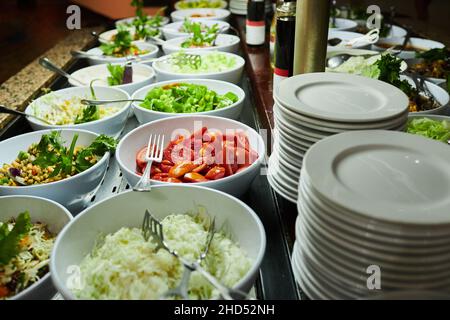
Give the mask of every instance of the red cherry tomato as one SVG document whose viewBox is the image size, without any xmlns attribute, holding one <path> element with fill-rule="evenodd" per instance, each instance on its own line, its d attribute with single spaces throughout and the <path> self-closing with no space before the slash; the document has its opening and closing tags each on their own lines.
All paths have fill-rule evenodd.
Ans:
<svg viewBox="0 0 450 320">
<path fill-rule="evenodd" d="M 183 176 L 187 173 L 190 172 L 198 166 L 192 162 L 188 161 L 184 161 L 182 162 L 177 164 L 172 167 L 169 172 L 169 176 L 171 177 L 178 178 Z"/>
<path fill-rule="evenodd" d="M 225 168 L 223 167 L 216 166 L 209 170 L 205 176 L 205 178 L 206 178 L 210 180 L 215 180 L 223 178 L 225 175 Z"/>
<path fill-rule="evenodd" d="M 190 173 L 186 173 L 183 178 L 184 181 L 193 183 L 204 182 L 209 181 L 204 176 L 198 173 L 192 172 L 188 172 Z"/>
</svg>

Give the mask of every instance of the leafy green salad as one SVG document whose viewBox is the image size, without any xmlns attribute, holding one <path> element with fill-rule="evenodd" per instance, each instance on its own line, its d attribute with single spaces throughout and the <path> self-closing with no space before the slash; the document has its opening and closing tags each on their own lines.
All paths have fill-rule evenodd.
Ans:
<svg viewBox="0 0 450 320">
<path fill-rule="evenodd" d="M 420 135 L 429 138 L 446 143 L 449 143 L 450 139 L 450 120 L 432 120 L 434 119 L 423 117 L 425 118 L 415 118 L 411 119 L 408 123 L 407 130 L 408 133 Z"/>
<path fill-rule="evenodd" d="M 147 93 L 145 100 L 140 106 L 145 108 L 156 111 L 172 113 L 192 113 L 210 111 L 223 108 L 231 105 L 238 101 L 238 96 L 232 92 L 228 92 L 223 95 L 218 95 L 215 91 L 207 89 L 207 86 L 187 83 L 175 83 L 168 85 L 154 88 Z"/>
</svg>

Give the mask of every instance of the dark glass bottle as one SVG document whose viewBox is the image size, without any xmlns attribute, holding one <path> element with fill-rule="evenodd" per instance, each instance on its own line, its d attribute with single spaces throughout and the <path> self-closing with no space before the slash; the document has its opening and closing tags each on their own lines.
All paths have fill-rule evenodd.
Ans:
<svg viewBox="0 0 450 320">
<path fill-rule="evenodd" d="M 278 87 L 279 83 L 286 78 L 293 75 L 294 52 L 295 42 L 296 7 L 296 1 L 279 1 L 277 5 L 276 16 L 276 27 L 275 52 L 274 86 L 274 91 Z"/>
</svg>

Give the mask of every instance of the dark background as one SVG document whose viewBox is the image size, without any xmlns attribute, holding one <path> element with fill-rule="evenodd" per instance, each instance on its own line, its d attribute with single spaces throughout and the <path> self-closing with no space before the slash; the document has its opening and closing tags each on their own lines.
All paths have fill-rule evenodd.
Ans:
<svg viewBox="0 0 450 320">
<path fill-rule="evenodd" d="M 65 27 L 67 18 L 66 9 L 72 2 L 67 0 L 0 0 L 0 84 L 6 80 L 71 32 Z M 447 37 L 450 26 L 450 0 L 339 0 L 337 4 L 360 4 L 366 6 L 370 4 L 379 4 L 382 10 L 389 10 L 390 6 L 395 6 L 399 14 L 405 17 L 407 22 L 419 26 L 421 30 L 426 32 L 430 30 L 432 34 Z M 82 27 L 92 26 L 104 23 L 112 23 L 109 19 L 85 9 L 82 9 Z M 164 6 L 174 1 L 147 0 L 145 5 L 154 6 Z M 132 0 L 122 0 L 128 4 Z"/>
</svg>

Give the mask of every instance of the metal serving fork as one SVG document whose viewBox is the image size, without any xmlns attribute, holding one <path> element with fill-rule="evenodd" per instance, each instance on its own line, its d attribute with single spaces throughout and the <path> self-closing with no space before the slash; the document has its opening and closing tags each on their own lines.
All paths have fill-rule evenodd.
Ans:
<svg viewBox="0 0 450 320">
<path fill-rule="evenodd" d="M 153 161 L 161 162 L 163 157 L 164 143 L 164 136 L 150 134 L 146 152 L 145 160 L 147 163 L 144 171 L 140 179 L 137 184 L 133 187 L 133 191 L 143 192 L 147 192 L 151 190 L 150 174 L 151 168 Z"/>
<path fill-rule="evenodd" d="M 151 235 L 157 245 L 157 249 L 164 249 L 177 258 L 184 266 L 184 267 L 193 271 L 197 271 L 205 277 L 219 292 L 222 297 L 226 300 L 233 300 L 233 295 L 238 299 L 250 299 L 247 294 L 239 290 L 229 288 L 224 285 L 207 271 L 201 267 L 198 261 L 190 262 L 182 257 L 175 251 L 169 248 L 164 240 L 163 226 L 157 219 L 152 216 L 150 212 L 146 210 L 143 222 L 142 229 L 143 237 L 147 241 Z"/>
<path fill-rule="evenodd" d="M 172 298 L 170 297 L 176 298 L 180 298 L 185 300 L 189 300 L 188 291 L 189 281 L 191 273 L 196 270 L 189 267 L 184 266 L 184 269 L 182 277 L 178 286 L 174 288 L 169 290 L 164 294 L 160 297 L 163 299 Z M 213 218 L 209 225 L 209 228 L 204 250 L 200 255 L 196 261 L 200 264 L 206 257 L 208 252 L 213 238 L 215 233 L 215 218 Z"/>
</svg>

